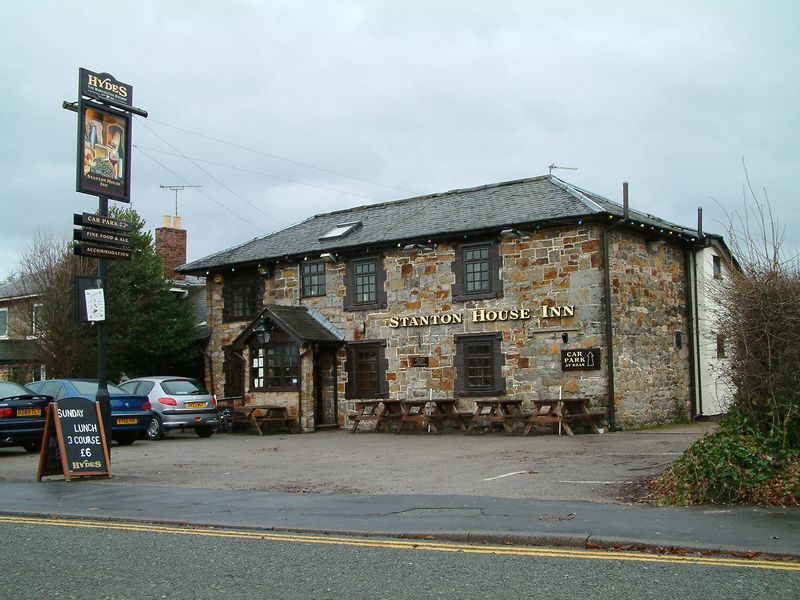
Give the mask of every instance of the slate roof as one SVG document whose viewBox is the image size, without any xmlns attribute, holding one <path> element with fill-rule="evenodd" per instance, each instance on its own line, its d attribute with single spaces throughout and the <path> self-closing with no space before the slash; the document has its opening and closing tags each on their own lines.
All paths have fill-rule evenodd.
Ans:
<svg viewBox="0 0 800 600">
<path fill-rule="evenodd" d="M 318 311 L 310 310 L 304 307 L 276 305 L 272 304 L 264 307 L 261 313 L 240 334 L 232 343 L 232 347 L 241 347 L 251 336 L 258 325 L 266 318 L 271 320 L 297 340 L 299 343 L 314 342 L 329 344 L 341 344 L 345 336 L 337 331 Z"/>
<path fill-rule="evenodd" d="M 22 362 L 43 361 L 47 356 L 35 340 L 0 340 L 0 363 L 11 363 Z"/>
<path fill-rule="evenodd" d="M 38 291 L 34 288 L 36 284 L 29 280 L 19 278 L 0 284 L 0 300 L 11 300 L 34 296 L 38 295 Z"/>
<path fill-rule="evenodd" d="M 606 215 L 623 216 L 622 205 L 572 185 L 551 175 L 547 175 L 389 202 L 369 205 L 314 216 L 296 225 L 183 265 L 177 270 L 186 273 L 204 273 L 207 269 L 279 259 L 287 256 L 318 255 L 325 252 L 336 253 L 356 249 L 386 247 L 393 244 L 448 237 L 460 234 L 554 222 Z M 687 236 L 697 235 L 695 231 L 665 222 L 651 215 L 630 211 L 630 217 L 640 223 L 679 232 Z M 360 221 L 363 225 L 343 238 L 323 240 L 318 239 L 339 224 Z"/>
</svg>

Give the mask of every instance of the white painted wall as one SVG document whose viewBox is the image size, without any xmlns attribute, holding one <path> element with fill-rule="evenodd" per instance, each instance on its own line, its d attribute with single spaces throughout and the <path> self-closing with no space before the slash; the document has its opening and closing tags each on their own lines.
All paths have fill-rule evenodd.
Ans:
<svg viewBox="0 0 800 600">
<path fill-rule="evenodd" d="M 729 364 L 730 348 L 730 339 L 725 342 L 725 357 L 718 357 L 717 337 L 719 333 L 719 299 L 724 285 L 730 281 L 730 272 L 723 253 L 720 249 L 712 245 L 694 254 L 696 281 L 696 300 L 695 309 L 697 333 L 696 362 L 697 385 L 695 403 L 696 415 L 701 416 L 712 416 L 726 413 L 732 396 L 732 389 L 725 376 Z M 720 270 L 718 279 L 714 275 L 714 265 L 715 257 L 719 258 Z"/>
</svg>

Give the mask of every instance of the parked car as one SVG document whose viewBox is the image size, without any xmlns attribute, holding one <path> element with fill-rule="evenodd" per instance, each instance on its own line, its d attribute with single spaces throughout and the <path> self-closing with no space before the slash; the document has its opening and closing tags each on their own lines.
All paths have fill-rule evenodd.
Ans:
<svg viewBox="0 0 800 600">
<path fill-rule="evenodd" d="M 147 431 L 148 438 L 154 440 L 161 439 L 169 430 L 179 428 L 193 428 L 198 436 L 204 438 L 211 436 L 219 422 L 215 397 L 211 394 L 196 379 L 181 377 L 159 376 L 134 378 L 119 385 L 128 392 L 148 396 L 153 410 L 154 416 Z"/>
<path fill-rule="evenodd" d="M 33 393 L 22 385 L 15 382 L 0 380 L 0 445 L 7 446 L 21 446 L 28 452 L 38 452 L 40 447 L 45 423 L 45 408 L 52 398 L 38 394 Z"/>
<path fill-rule="evenodd" d="M 134 443 L 140 433 L 146 432 L 154 416 L 147 396 L 134 396 L 114 385 L 109 383 L 108 388 L 111 404 L 111 423 L 112 427 L 111 438 L 120 445 L 128 445 Z M 26 387 L 35 393 L 39 393 L 51 396 L 57 401 L 63 398 L 80 397 L 92 400 L 96 398 L 98 384 L 97 380 L 83 379 L 54 379 L 29 383 Z"/>
</svg>

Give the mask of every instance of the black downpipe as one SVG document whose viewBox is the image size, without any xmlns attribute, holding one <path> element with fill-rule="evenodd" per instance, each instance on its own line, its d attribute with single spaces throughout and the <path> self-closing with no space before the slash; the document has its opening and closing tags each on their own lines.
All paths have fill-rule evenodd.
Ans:
<svg viewBox="0 0 800 600">
<path fill-rule="evenodd" d="M 694 376 L 695 394 L 692 405 L 692 418 L 693 420 L 699 416 L 703 416 L 703 401 L 702 372 L 700 366 L 699 355 L 700 347 L 700 337 L 699 314 L 695 311 L 693 324 L 694 328 L 697 363 L 694 367 L 693 372 Z M 699 307 L 699 298 L 697 268 L 697 256 L 693 254 L 692 267 L 693 269 L 694 283 L 693 289 L 694 307 Z M 703 226 L 703 212 L 702 208 L 698 208 L 698 248 L 702 248 L 704 239 Z M 699 410 L 696 410 L 694 399 L 696 399 Z"/>
<path fill-rule="evenodd" d="M 695 317 L 694 305 L 693 300 L 696 301 L 697 296 L 696 261 L 694 258 L 694 251 L 690 245 L 685 248 L 686 293 L 687 311 L 688 309 L 687 322 L 690 330 L 687 334 L 690 372 L 690 376 L 689 387 L 691 400 L 691 420 L 694 421 L 697 416 L 696 405 L 695 400 L 700 400 L 697 394 L 697 378 L 698 376 L 695 357 L 696 340 L 697 331 Z M 692 270 L 693 265 L 695 277 L 693 285 Z"/>
<path fill-rule="evenodd" d="M 607 358 L 607 380 L 608 396 L 607 419 L 610 431 L 616 431 L 615 406 L 615 382 L 614 369 L 613 328 L 611 302 L 610 259 L 609 252 L 609 232 L 624 223 L 628 217 L 628 183 L 623 181 L 623 218 L 604 228 L 602 234 L 604 273 L 605 319 L 605 331 Z"/>
</svg>

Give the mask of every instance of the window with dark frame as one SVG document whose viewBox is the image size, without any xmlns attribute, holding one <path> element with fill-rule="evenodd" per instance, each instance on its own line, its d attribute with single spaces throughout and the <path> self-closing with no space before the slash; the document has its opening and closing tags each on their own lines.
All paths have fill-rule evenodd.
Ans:
<svg viewBox="0 0 800 600">
<path fill-rule="evenodd" d="M 227 322 L 253 319 L 263 306 L 263 279 L 257 275 L 229 275 L 225 280 L 223 292 L 224 299 L 223 320 Z"/>
<path fill-rule="evenodd" d="M 492 241 L 484 242 L 463 244 L 457 247 L 452 269 L 456 278 L 452 290 L 453 301 L 461 301 L 502 297 L 503 293 L 502 281 L 500 277 L 501 257 L 499 251 L 499 243 Z"/>
<path fill-rule="evenodd" d="M 456 336 L 456 372 L 455 393 L 463 395 L 495 395 L 505 393 L 505 380 L 501 373 L 504 359 L 501 349 L 501 334 L 464 334 Z"/>
<path fill-rule="evenodd" d="M 713 279 L 722 279 L 721 258 L 717 255 L 712 255 L 712 263 Z"/>
<path fill-rule="evenodd" d="M 386 379 L 387 362 L 385 358 L 386 341 L 352 343 L 348 346 L 346 370 L 348 374 L 348 378 L 345 391 L 348 398 L 369 398 L 388 397 L 388 383 Z"/>
<path fill-rule="evenodd" d="M 384 287 L 385 275 L 382 256 L 370 256 L 353 259 L 348 262 L 345 275 L 345 288 L 344 309 L 352 311 L 386 308 L 386 293 Z"/>
<path fill-rule="evenodd" d="M 322 296 L 326 295 L 325 264 L 323 261 L 317 261 L 313 262 L 305 262 L 302 266 L 302 293 L 303 297 L 309 297 Z"/>
<path fill-rule="evenodd" d="M 726 358 L 725 338 L 724 334 L 717 334 L 716 339 L 716 358 L 720 359 L 722 358 Z"/>
<path fill-rule="evenodd" d="M 268 343 L 260 346 L 257 342 L 251 346 L 250 357 L 250 379 L 251 389 L 258 390 L 290 390 L 298 388 L 299 378 L 299 347 L 293 343 Z"/>
</svg>

